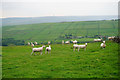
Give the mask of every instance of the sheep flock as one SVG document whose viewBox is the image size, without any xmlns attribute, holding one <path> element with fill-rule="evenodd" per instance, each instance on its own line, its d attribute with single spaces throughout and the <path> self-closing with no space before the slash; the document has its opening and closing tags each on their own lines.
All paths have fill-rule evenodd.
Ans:
<svg viewBox="0 0 120 80">
<path fill-rule="evenodd" d="M 38 44 L 35 40 L 34 44 L 33 42 L 29 42 L 27 43 L 29 47 L 30 45 L 32 48 L 31 56 L 32 54 L 36 55 L 35 52 L 39 52 L 42 56 L 43 49 L 44 49 L 45 48 L 45 52 L 45 54 L 48 53 L 48 54 L 51 53 L 51 49 L 52 51 L 50 43 L 51 45 L 51 43 L 49 40 L 48 43 L 49 47 L 46 47 L 46 48 L 45 47 L 45 46 L 46 45 L 42 45 L 42 47 L 33 48 L 36 46 L 34 45 L 38 45 Z M 73 50 L 74 52 L 76 48 L 77 49 L 78 53 L 80 49 L 84 49 L 84 51 L 86 51 L 87 45 L 87 43 L 81 45 L 79 44 L 80 45 L 76 44 L 79 42 L 76 40 L 73 41 L 72 39 L 71 41 L 73 44 Z M 100 44 L 100 48 L 103 49 L 106 47 L 105 40 L 104 42 L 102 38 L 100 39 L 94 39 L 93 42 L 103 42 Z M 65 44 L 70 44 L 70 41 L 66 41 L 62 40 L 62 45 Z M 108 40 L 111 40 L 115 38 L 113 35 L 112 37 L 108 37 Z"/>
</svg>

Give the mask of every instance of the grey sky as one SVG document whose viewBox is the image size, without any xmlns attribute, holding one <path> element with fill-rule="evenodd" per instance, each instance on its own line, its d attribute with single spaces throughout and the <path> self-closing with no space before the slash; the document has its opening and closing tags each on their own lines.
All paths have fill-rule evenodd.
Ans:
<svg viewBox="0 0 120 80">
<path fill-rule="evenodd" d="M 1 17 L 33 17 L 50 16 L 82 16 L 99 15 L 118 15 L 118 1 L 120 0 L 19 0 L 21 1 L 17 0 L 2 0 L 2 12 L 0 12 Z"/>
</svg>

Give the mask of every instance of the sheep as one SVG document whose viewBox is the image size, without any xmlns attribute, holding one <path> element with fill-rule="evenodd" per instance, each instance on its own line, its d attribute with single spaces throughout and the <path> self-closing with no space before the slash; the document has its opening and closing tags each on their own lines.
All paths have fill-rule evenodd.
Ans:
<svg viewBox="0 0 120 80">
<path fill-rule="evenodd" d="M 38 44 L 35 40 L 34 44 L 37 45 Z"/>
<path fill-rule="evenodd" d="M 94 39 L 94 42 L 101 42 L 103 40 L 101 39 Z"/>
<path fill-rule="evenodd" d="M 107 47 L 106 46 L 105 41 L 102 42 L 104 43 L 101 43 L 100 47 L 103 48 Z"/>
<path fill-rule="evenodd" d="M 44 44 L 42 47 L 36 48 L 32 48 L 32 52 L 31 55 L 35 52 L 41 52 L 41 56 L 42 54 L 43 49 L 45 46 Z M 35 53 L 35 55 L 36 55 L 36 54 Z"/>
<path fill-rule="evenodd" d="M 78 53 L 80 48 L 84 48 L 84 50 L 86 50 L 87 44 L 86 42 L 85 45 L 78 45 Z"/>
<path fill-rule="evenodd" d="M 110 37 L 108 37 L 108 40 L 112 40 L 116 37 L 114 36 Z"/>
<path fill-rule="evenodd" d="M 48 48 L 47 46 L 46 49 L 45 53 L 46 53 L 49 52 L 47 53 L 51 52 L 51 48 L 50 44 Z"/>
<path fill-rule="evenodd" d="M 34 47 L 34 44 L 32 42 L 31 46 Z"/>
<path fill-rule="evenodd" d="M 30 42 L 28 42 L 28 45 L 30 45 Z"/>
<path fill-rule="evenodd" d="M 64 40 L 62 40 L 62 44 L 64 44 Z"/>
<path fill-rule="evenodd" d="M 65 44 L 70 44 L 70 42 L 68 41 L 66 41 Z"/>
<path fill-rule="evenodd" d="M 70 40 L 74 43 L 72 44 L 77 44 L 77 40 L 73 41 L 74 40 Z"/>
<path fill-rule="evenodd" d="M 48 41 L 48 45 L 50 45 L 50 41 Z"/>
<path fill-rule="evenodd" d="M 75 51 L 75 48 L 78 48 L 78 44 L 74 44 L 73 47 L 73 51 Z"/>
</svg>

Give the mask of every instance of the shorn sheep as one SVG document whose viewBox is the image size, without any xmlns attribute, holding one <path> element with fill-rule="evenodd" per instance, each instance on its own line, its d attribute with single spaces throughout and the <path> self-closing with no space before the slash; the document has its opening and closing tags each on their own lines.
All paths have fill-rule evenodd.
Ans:
<svg viewBox="0 0 120 80">
<path fill-rule="evenodd" d="M 94 42 L 101 42 L 103 40 L 101 39 L 94 39 Z"/>
<path fill-rule="evenodd" d="M 80 48 L 86 50 L 87 44 L 86 42 L 85 45 L 78 45 L 78 53 L 79 51 Z"/>
<path fill-rule="evenodd" d="M 65 44 L 70 44 L 70 41 L 66 41 Z"/>
<path fill-rule="evenodd" d="M 45 46 L 44 44 L 42 47 L 36 48 L 32 48 L 32 52 L 31 55 L 34 53 L 36 55 L 34 52 L 41 52 L 41 56 L 42 54 L 43 49 Z"/>
<path fill-rule="evenodd" d="M 46 53 L 49 52 L 47 53 L 51 52 L 51 48 L 50 44 L 48 48 L 47 46 L 46 49 L 45 53 Z"/>
<path fill-rule="evenodd" d="M 107 47 L 106 46 L 105 41 L 102 42 L 104 43 L 101 43 L 100 47 L 103 48 Z"/>
</svg>

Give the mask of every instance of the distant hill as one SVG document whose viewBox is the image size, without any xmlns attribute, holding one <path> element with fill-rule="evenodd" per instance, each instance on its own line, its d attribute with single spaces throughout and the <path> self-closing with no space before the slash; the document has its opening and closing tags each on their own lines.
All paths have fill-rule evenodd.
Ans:
<svg viewBox="0 0 120 80">
<path fill-rule="evenodd" d="M 30 17 L 29 18 L 27 17 L 28 18 L 24 17 L 19 18 L 21 17 L 17 18 L 18 17 L 14 18 L 3 18 L 2 21 L 2 26 L 18 25 L 26 24 L 30 24 L 43 23 L 49 23 L 53 22 L 51 23 L 56 22 L 65 22 L 80 21 L 87 21 L 102 20 L 106 20 L 117 19 L 117 16 L 50 16 L 46 17 Z"/>
</svg>

